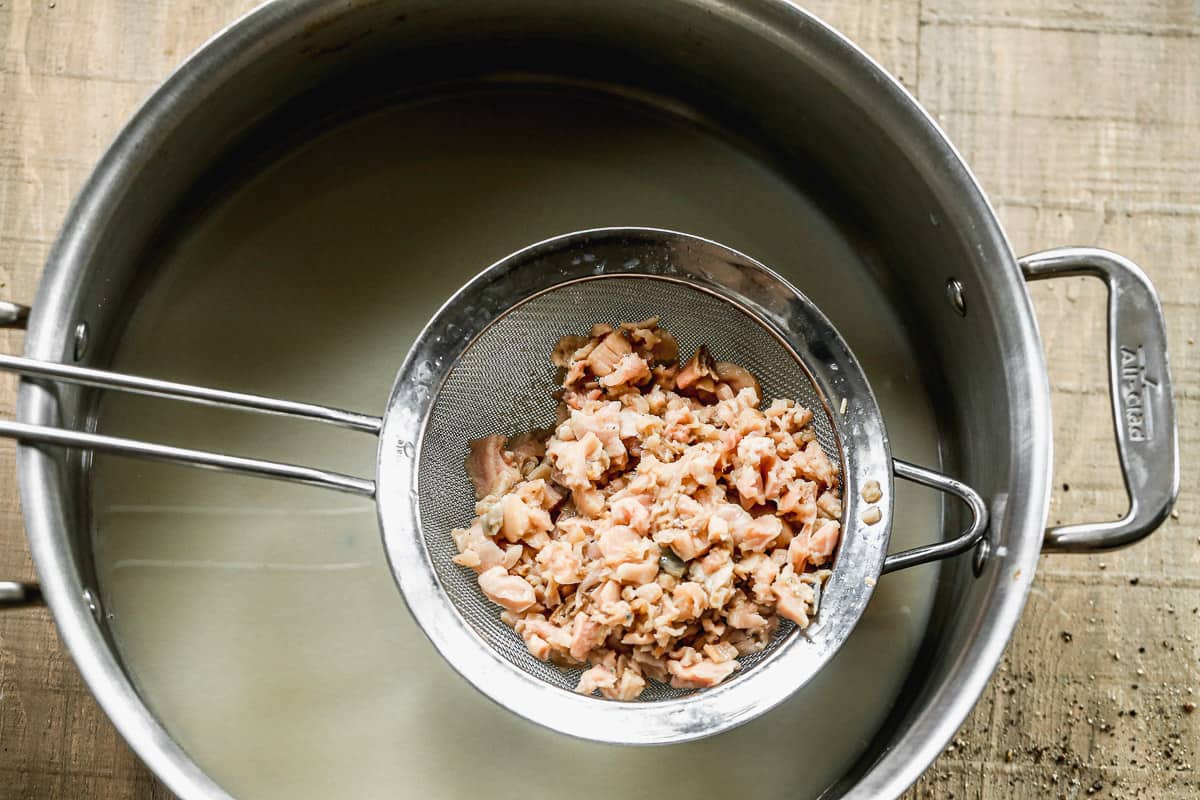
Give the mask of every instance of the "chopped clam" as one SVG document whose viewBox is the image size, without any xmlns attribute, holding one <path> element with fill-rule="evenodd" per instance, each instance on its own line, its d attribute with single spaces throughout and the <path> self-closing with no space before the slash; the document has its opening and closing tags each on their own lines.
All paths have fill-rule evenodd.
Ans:
<svg viewBox="0 0 1200 800">
<path fill-rule="evenodd" d="M 476 520 L 452 533 L 457 564 L 475 571 L 480 588 L 537 659 L 583 669 L 576 691 L 620 701 L 636 700 L 652 680 L 689 690 L 719 685 L 739 668 L 738 658 L 765 649 L 784 618 L 803 628 L 816 616 L 841 534 L 842 500 L 835 467 L 815 437 L 812 413 L 789 399 L 775 399 L 763 410 L 760 385 L 753 374 L 736 364 L 719 361 L 703 346 L 681 367 L 677 340 L 653 318 L 639 322 L 594 326 L 587 336 L 563 336 L 551 356 L 563 375 L 556 428 L 507 438 L 496 435 L 472 442 L 466 466 L 477 491 Z"/>
</svg>

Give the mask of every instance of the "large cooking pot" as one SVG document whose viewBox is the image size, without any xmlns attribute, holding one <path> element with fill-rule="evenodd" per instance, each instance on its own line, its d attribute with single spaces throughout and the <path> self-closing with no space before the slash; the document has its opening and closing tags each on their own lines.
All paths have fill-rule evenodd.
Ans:
<svg viewBox="0 0 1200 800">
<path fill-rule="evenodd" d="M 1161 309 L 1142 271 L 1124 258 L 1098 250 L 1068 248 L 1016 260 L 990 207 L 960 156 L 908 93 L 860 50 L 808 14 L 780 0 L 697 0 L 541 2 L 537 0 L 462 0 L 452 3 L 296 0 L 266 4 L 216 37 L 166 81 L 122 132 L 82 191 L 49 258 L 28 326 L 26 355 L 69 363 L 104 364 L 145 280 L 147 257 L 183 209 L 322 125 L 403 96 L 465 81 L 541 79 L 617 92 L 712 121 L 768 157 L 778 169 L 823 198 L 870 255 L 875 274 L 925 347 L 926 379 L 936 400 L 946 470 L 978 488 L 990 504 L 991 531 L 973 555 L 944 563 L 930 631 L 900 700 L 862 759 L 827 795 L 863 798 L 895 797 L 916 780 L 963 722 L 996 666 L 1020 614 L 1041 551 L 1090 551 L 1127 545 L 1152 532 L 1169 511 L 1178 488 L 1177 443 Z M 100 703 L 135 750 L 172 790 L 187 799 L 228 796 L 184 752 L 145 705 L 121 666 L 95 601 L 96 579 L 89 554 L 88 455 L 22 445 L 17 463 L 28 535 L 44 593 L 66 644 Z M 1109 352 L 1115 431 L 1132 507 L 1123 520 L 1046 529 L 1052 448 L 1048 381 L 1026 281 L 1081 274 L 1098 276 L 1109 286 Z M 94 392 L 26 380 L 20 388 L 18 416 L 24 423 L 95 426 Z M 8 583 L 0 589 L 0 603 L 31 599 L 37 589 Z M 23 325 L 23 310 L 5 306 L 4 322 Z M 946 531 L 959 528 L 958 509 L 946 508 Z"/>
</svg>

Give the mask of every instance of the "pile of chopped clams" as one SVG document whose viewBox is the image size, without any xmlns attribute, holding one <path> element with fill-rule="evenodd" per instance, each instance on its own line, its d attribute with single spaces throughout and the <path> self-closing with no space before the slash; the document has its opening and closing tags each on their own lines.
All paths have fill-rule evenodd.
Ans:
<svg viewBox="0 0 1200 800">
<path fill-rule="evenodd" d="M 835 469 L 815 438 L 810 410 L 780 398 L 763 408 L 757 379 L 735 364 L 715 361 L 703 346 L 681 367 L 676 339 L 652 320 L 593 327 L 589 336 L 563 336 L 551 357 L 563 374 L 557 428 L 508 438 L 498 435 L 471 442 L 466 467 L 477 491 L 476 520 L 452 533 L 459 552 L 454 561 L 477 572 L 479 586 L 535 657 L 565 666 L 585 667 L 576 691 L 621 700 L 637 699 L 651 679 L 688 689 L 716 686 L 739 668 L 738 657 L 763 650 L 785 617 L 803 629 L 812 617 L 840 534 L 841 502 Z"/>
</svg>

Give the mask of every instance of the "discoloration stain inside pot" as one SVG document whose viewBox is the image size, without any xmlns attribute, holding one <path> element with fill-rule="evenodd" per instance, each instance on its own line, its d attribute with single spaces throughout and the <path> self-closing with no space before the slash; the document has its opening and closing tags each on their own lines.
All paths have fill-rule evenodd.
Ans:
<svg viewBox="0 0 1200 800">
<path fill-rule="evenodd" d="M 898 692 L 927 620 L 934 574 L 926 567 L 885 577 L 858 630 L 825 672 L 784 706 L 733 733 L 675 748 L 632 749 L 585 744 L 532 727 L 489 703 L 444 665 L 411 621 L 387 569 L 371 503 L 325 492 L 161 465 L 97 457 L 94 488 L 95 541 L 102 594 L 121 652 L 150 705 L 204 769 L 237 797 L 525 797 L 530 775 L 569 788 L 575 797 L 610 797 L 615 775 L 625 797 L 717 796 L 746 790 L 743 766 L 764 764 L 753 790 L 760 797 L 812 797 L 845 771 L 865 747 Z M 116 356 L 117 369 L 380 412 L 408 343 L 440 302 L 480 268 L 530 242 L 578 228 L 633 224 L 673 228 L 717 239 L 779 269 L 820 305 L 855 349 L 876 389 L 898 457 L 937 464 L 934 426 L 909 345 L 854 250 L 813 204 L 762 164 L 719 139 L 682 122 L 613 100 L 528 91 L 493 90 L 391 109 L 327 134 L 273 167 L 208 214 L 164 261 Z M 102 406 L 102 431 L 315 464 L 365 475 L 374 469 L 373 439 L 291 423 L 113 395 Z M 900 483 L 892 549 L 924 543 L 937 528 L 936 498 Z"/>
</svg>

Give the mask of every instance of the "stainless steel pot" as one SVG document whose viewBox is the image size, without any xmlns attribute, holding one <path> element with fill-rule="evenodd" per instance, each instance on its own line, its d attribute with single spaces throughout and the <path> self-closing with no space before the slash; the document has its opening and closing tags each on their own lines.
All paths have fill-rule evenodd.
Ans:
<svg viewBox="0 0 1200 800">
<path fill-rule="evenodd" d="M 973 561 L 963 558 L 942 568 L 934 621 L 901 700 L 863 758 L 827 796 L 894 798 L 916 779 L 960 726 L 995 668 L 1019 616 L 1042 549 L 1084 551 L 1124 546 L 1150 533 L 1169 512 L 1178 488 L 1178 449 L 1161 310 L 1144 274 L 1124 258 L 1098 250 L 1065 249 L 1016 260 L 986 200 L 960 157 L 917 103 L 864 53 L 804 12 L 779 0 L 661 0 L 652 4 L 620 1 L 461 0 L 456 3 L 279 1 L 255 11 L 211 41 L 156 92 L 116 140 L 77 199 L 47 264 L 28 329 L 26 355 L 66 363 L 102 364 L 111 352 L 145 275 L 139 267 L 183 209 L 245 167 L 250 155 L 287 144 L 323 123 L 398 97 L 462 81 L 542 79 L 633 95 L 724 127 L 830 203 L 863 245 L 863 252 L 927 349 L 928 381 L 938 399 L 946 466 L 989 497 L 993 525 Z M 95 602 L 96 581 L 89 552 L 88 457 L 25 445 L 19 449 L 18 466 L 28 534 L 45 597 L 86 681 L 123 736 L 172 790 L 186 798 L 227 797 L 179 747 L 143 703 L 121 667 Z M 1132 508 L 1122 521 L 1045 529 L 1051 479 L 1050 403 L 1041 343 L 1024 281 L 1076 274 L 1096 275 L 1108 282 L 1111 374 L 1115 428 Z M 24 423 L 94 427 L 94 396 L 85 388 L 24 382 L 17 415 Z M 35 587 L 0 585 L 0 603 L 33 601 Z M 23 310 L 5 306 L 0 321 L 21 325 Z"/>
</svg>

